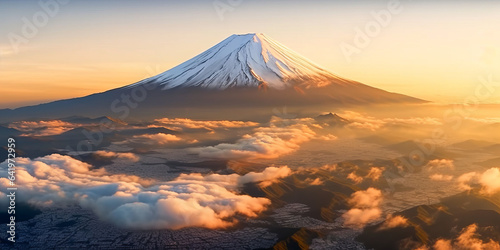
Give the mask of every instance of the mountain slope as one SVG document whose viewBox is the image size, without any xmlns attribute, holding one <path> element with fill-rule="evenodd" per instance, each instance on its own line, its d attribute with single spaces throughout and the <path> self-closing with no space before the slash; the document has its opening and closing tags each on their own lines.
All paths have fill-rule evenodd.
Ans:
<svg viewBox="0 0 500 250">
<path fill-rule="evenodd" d="M 66 117 L 74 115 L 92 117 L 107 116 L 122 119 L 148 119 L 167 116 L 174 117 L 178 116 L 201 119 L 237 119 L 246 119 L 240 116 L 254 112 L 262 119 L 262 110 L 255 110 L 260 107 L 266 110 L 281 106 L 297 107 L 327 105 L 355 105 L 397 103 L 421 103 L 425 101 L 416 98 L 389 92 L 339 77 L 325 70 L 263 34 L 249 34 L 245 35 L 233 35 L 199 55 L 163 73 L 123 87 L 87 96 L 21 108 L 0 110 L 0 122 L 8 122 L 27 119 L 34 117 L 49 119 Z M 236 111 L 235 108 L 246 109 L 245 112 Z M 229 112 L 220 112 L 220 109 L 225 109 Z"/>
<path fill-rule="evenodd" d="M 366 248 L 379 250 L 417 249 L 421 244 L 432 245 L 439 239 L 453 239 L 457 237 L 463 229 L 471 225 L 478 225 L 477 237 L 486 242 L 490 239 L 496 241 L 500 241 L 500 208 L 498 204 L 498 196 L 494 197 L 486 197 L 474 192 L 470 193 L 464 193 L 445 198 L 440 203 L 429 205 L 421 205 L 394 214 L 408 218 L 408 225 L 403 227 L 399 227 L 384 229 L 382 227 L 383 223 L 367 226 L 357 239 L 365 244 Z"/>
<path fill-rule="evenodd" d="M 147 81 L 153 81 L 161 86 L 163 90 L 178 87 L 202 87 L 216 89 L 225 89 L 231 87 L 267 87 L 277 89 L 283 89 L 297 84 L 306 82 L 310 85 L 319 86 L 326 85 L 334 81 L 340 83 L 348 83 L 350 82 L 334 75 L 276 41 L 263 34 L 233 35 L 197 56 L 165 72 L 151 78 Z M 129 86 L 134 87 L 142 82 Z"/>
</svg>

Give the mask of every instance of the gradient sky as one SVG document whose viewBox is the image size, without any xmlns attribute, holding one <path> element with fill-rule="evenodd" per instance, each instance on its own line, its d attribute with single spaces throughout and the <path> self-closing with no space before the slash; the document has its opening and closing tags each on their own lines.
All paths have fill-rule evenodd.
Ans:
<svg viewBox="0 0 500 250">
<path fill-rule="evenodd" d="M 53 100 L 81 96 L 129 84 L 169 69 L 200 53 L 234 33 L 264 33 L 336 74 L 393 92 L 397 92 L 441 103 L 457 103 L 472 95 L 480 83 L 479 78 L 492 75 L 494 80 L 500 81 L 500 1 L 440 1 L 436 3 L 429 1 L 400 1 L 402 12 L 392 15 L 390 23 L 371 39 L 367 46 L 347 60 L 341 49 L 341 44 L 353 44 L 357 26 L 362 29 L 374 19 L 370 12 L 387 9 L 388 1 L 304 1 L 243 0 L 220 16 L 214 6 L 215 2 L 228 4 L 236 0 L 198 1 L 121 1 L 73 0 L 59 7 L 59 11 L 30 38 L 15 51 L 9 39 L 14 34 L 22 36 L 24 21 L 43 16 L 43 10 L 38 1 L 12 1 L 0 0 L 0 87 L 1 91 L 0 108 L 11 108 Z M 500 103 L 500 87 L 499 87 L 487 102 Z M 56 0 L 43 0 L 39 2 L 50 2 Z"/>
</svg>

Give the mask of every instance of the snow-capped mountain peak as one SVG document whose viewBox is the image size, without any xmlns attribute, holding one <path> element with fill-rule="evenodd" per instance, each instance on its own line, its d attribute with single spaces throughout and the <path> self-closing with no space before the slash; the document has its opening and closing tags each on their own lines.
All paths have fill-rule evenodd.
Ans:
<svg viewBox="0 0 500 250">
<path fill-rule="evenodd" d="M 215 89 L 224 89 L 232 87 L 258 87 L 282 89 L 300 84 L 319 86 L 327 85 L 333 81 L 346 81 L 321 68 L 312 62 L 262 33 L 252 33 L 240 35 L 233 35 L 193 58 L 165 72 L 137 83 L 133 85 L 154 81 L 164 89 L 168 89 L 180 87 L 201 87 Z"/>
</svg>

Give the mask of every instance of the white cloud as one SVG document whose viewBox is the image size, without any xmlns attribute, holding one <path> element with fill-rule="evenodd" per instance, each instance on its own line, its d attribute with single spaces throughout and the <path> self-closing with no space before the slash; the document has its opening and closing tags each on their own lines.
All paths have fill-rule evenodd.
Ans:
<svg viewBox="0 0 500 250">
<path fill-rule="evenodd" d="M 373 179 L 371 180 L 375 181 L 379 180 L 382 175 L 382 174 L 385 169 L 386 168 L 380 167 L 371 167 L 369 172 L 366 177 L 366 178 Z"/>
<path fill-rule="evenodd" d="M 474 172 L 467 173 L 460 176 L 457 180 L 459 187 L 463 190 L 472 190 L 473 186 L 477 185 L 481 187 L 480 192 L 486 195 L 493 195 L 500 192 L 500 168 L 492 168 L 487 170 L 481 174 Z"/>
<path fill-rule="evenodd" d="M 435 250 L 451 250 L 455 249 L 460 250 L 500 250 L 500 244 L 490 239 L 489 241 L 485 242 L 478 238 L 479 235 L 477 233 L 478 226 L 475 224 L 473 224 L 462 230 L 461 234 L 454 240 L 449 240 L 441 239 L 436 242 L 433 246 Z"/>
<path fill-rule="evenodd" d="M 255 182 L 259 182 L 260 187 L 266 187 L 270 185 L 282 178 L 289 176 L 292 172 L 288 167 L 284 166 L 279 168 L 275 167 L 269 167 L 264 170 L 264 171 L 259 173 L 253 172 L 248 173 L 243 176 L 242 175 L 239 179 L 239 183 L 240 185 L 246 183 Z"/>
<path fill-rule="evenodd" d="M 80 124 L 76 124 L 62 121 L 58 120 L 49 120 L 45 121 L 22 121 L 10 123 L 8 126 L 10 128 L 16 129 L 22 132 L 24 136 L 44 136 L 57 135 L 65 132 L 80 126 Z"/>
<path fill-rule="evenodd" d="M 324 184 L 324 181 L 319 178 L 320 177 L 313 179 L 312 178 L 308 178 L 303 181 L 307 183 L 308 183 L 308 184 L 313 186 L 322 185 Z"/>
<path fill-rule="evenodd" d="M 388 124 L 399 125 L 399 124 L 408 125 L 442 125 L 442 123 L 439 119 L 435 118 L 427 117 L 421 117 L 399 118 L 376 118 L 369 115 L 351 111 L 346 111 L 342 113 L 341 112 L 340 116 L 352 122 L 347 126 L 353 128 L 366 129 L 374 131 L 379 129 L 384 126 Z"/>
<path fill-rule="evenodd" d="M 310 140 L 315 137 L 315 132 L 310 129 L 308 125 L 304 124 L 302 120 L 290 120 L 286 122 L 291 125 L 283 127 L 275 125 L 283 121 L 276 118 L 271 121 L 270 127 L 264 127 L 256 128 L 253 134 L 249 134 L 245 135 L 235 143 L 224 143 L 207 147 L 194 149 L 201 157 L 230 159 L 247 158 L 263 158 L 265 159 L 276 158 L 282 155 L 291 153 L 299 149 L 301 144 Z"/>
<path fill-rule="evenodd" d="M 482 118 L 478 118 L 468 117 L 465 119 L 470 120 L 478 123 L 491 124 L 500 123 L 500 117 L 496 117 Z"/>
<path fill-rule="evenodd" d="M 351 123 L 347 125 L 348 127 L 362 129 L 366 129 L 374 131 L 380 128 L 384 125 L 385 125 L 385 122 L 380 119 L 363 114 L 351 111 L 346 111 L 339 115 L 340 116 L 350 121 Z"/>
<path fill-rule="evenodd" d="M 439 119 L 435 118 L 427 117 L 413 117 L 409 118 L 387 118 L 383 119 L 384 122 L 392 124 L 399 124 L 418 125 L 442 125 L 442 123 Z"/>
<path fill-rule="evenodd" d="M 431 171 L 448 170 L 452 170 L 455 168 L 453 160 L 445 159 L 436 159 L 429 161 L 424 167 L 427 171 Z"/>
<path fill-rule="evenodd" d="M 348 202 L 351 207 L 352 208 L 341 216 L 344 218 L 344 224 L 351 227 L 358 228 L 362 228 L 367 224 L 375 221 L 381 218 L 382 212 L 379 206 L 383 199 L 381 190 L 376 189 L 371 187 L 366 190 L 354 192 Z"/>
<path fill-rule="evenodd" d="M 54 206 L 73 203 L 92 210 L 102 219 L 127 228 L 146 229 L 174 229 L 191 226 L 213 228 L 222 228 L 232 225 L 237 222 L 236 215 L 254 217 L 266 209 L 270 203 L 268 199 L 239 194 L 239 186 L 249 182 L 258 182 L 262 185 L 266 185 L 290 174 L 290 169 L 286 167 L 270 167 L 259 173 L 251 173 L 241 176 L 236 174 L 228 175 L 211 174 L 204 176 L 200 174 L 182 174 L 175 180 L 164 182 L 158 182 L 128 175 L 111 175 L 102 169 L 91 169 L 90 165 L 67 156 L 54 154 L 33 159 L 23 158 L 17 158 L 16 180 L 18 185 L 23 187 L 19 192 L 19 199 L 40 206 Z M 6 176 L 7 162 L 2 162 L 0 166 L 2 176 Z M 4 188 L 8 187 L 9 181 L 5 178 L 0 178 L 0 186 Z"/>
<path fill-rule="evenodd" d="M 468 190 L 472 190 L 472 188 L 471 184 L 477 180 L 478 176 L 479 175 L 475 172 L 469 172 L 458 177 L 457 180 L 458 185 L 460 189 L 468 191 Z"/>
<path fill-rule="evenodd" d="M 404 217 L 399 215 L 395 216 L 392 215 L 388 215 L 386 219 L 379 228 L 378 230 L 385 230 L 400 227 L 405 227 L 409 226 L 409 224 L 408 219 Z"/>
<path fill-rule="evenodd" d="M 500 192 L 500 168 L 491 168 L 483 173 L 480 177 L 479 179 L 479 183 L 483 186 L 483 192 L 490 195 Z"/>
<path fill-rule="evenodd" d="M 213 121 L 207 121 L 193 120 L 185 118 L 177 118 L 173 119 L 167 118 L 160 119 L 156 119 L 155 122 L 158 125 L 152 125 L 155 126 L 159 125 L 166 128 L 174 130 L 182 130 L 186 128 L 193 129 L 202 129 L 213 130 L 219 128 L 232 128 L 249 127 L 253 127 L 259 125 L 259 123 L 252 122 L 236 121 L 221 120 Z"/>
<path fill-rule="evenodd" d="M 381 167 L 371 167 L 367 175 L 363 177 L 364 176 L 361 176 L 357 175 L 355 171 L 348 174 L 347 179 L 351 180 L 356 184 L 358 184 L 362 182 L 366 179 L 370 179 L 374 181 L 375 181 L 379 180 L 382 175 L 385 168 Z"/>
<path fill-rule="evenodd" d="M 358 184 L 362 182 L 363 181 L 363 177 L 359 176 L 354 172 L 350 172 L 352 173 L 348 174 L 347 179 L 351 180 L 356 184 Z"/>
<path fill-rule="evenodd" d="M 432 175 L 430 175 L 429 178 L 434 181 L 451 181 L 453 178 L 454 177 L 450 175 L 434 174 Z"/>
<path fill-rule="evenodd" d="M 423 170 L 429 173 L 429 179 L 433 180 L 434 181 L 451 181 L 454 177 L 449 173 L 452 172 L 455 168 L 454 161 L 449 159 L 436 159 L 429 161 L 423 168 Z"/>
<path fill-rule="evenodd" d="M 330 134 L 326 135 L 325 135 L 317 137 L 317 139 L 328 141 L 331 141 L 339 139 L 334 135 Z"/>
<path fill-rule="evenodd" d="M 351 227 L 357 228 L 361 228 L 365 226 L 367 224 L 373 222 L 377 220 L 381 217 L 382 211 L 378 208 L 369 208 L 361 209 L 357 208 L 353 208 L 348 211 L 341 216 L 345 219 L 344 224 Z"/>
<path fill-rule="evenodd" d="M 116 152 L 100 150 L 95 152 L 94 153 L 94 154 L 100 157 L 105 158 L 111 158 L 116 159 L 122 161 L 136 162 L 139 161 L 140 157 L 133 153 L 126 153 Z"/>
<path fill-rule="evenodd" d="M 183 140 L 182 139 L 175 135 L 170 134 L 158 133 L 156 134 L 151 134 L 137 135 L 128 140 L 130 142 L 140 143 L 149 144 L 157 144 L 162 145 L 173 142 L 177 142 L 181 140 Z"/>
</svg>

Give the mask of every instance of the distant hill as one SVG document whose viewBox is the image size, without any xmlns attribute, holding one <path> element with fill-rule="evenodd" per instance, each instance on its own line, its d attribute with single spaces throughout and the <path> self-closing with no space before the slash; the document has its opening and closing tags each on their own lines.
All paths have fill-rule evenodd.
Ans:
<svg viewBox="0 0 500 250">
<path fill-rule="evenodd" d="M 498 200 L 498 196 L 494 199 L 476 194 L 469 194 L 464 193 L 453 196 L 444 199 L 439 203 L 431 205 L 421 205 L 395 214 L 407 218 L 409 222 L 409 226 L 389 229 L 381 229 L 382 223 L 366 227 L 362 233 L 357 239 L 365 244 L 366 247 L 378 250 L 385 250 L 414 249 L 423 244 L 431 245 L 437 240 L 442 238 L 447 239 L 453 239 L 457 237 L 461 230 L 473 224 L 478 225 L 481 239 L 485 240 L 492 239 L 496 241 L 500 241 L 500 206 Z"/>
<path fill-rule="evenodd" d="M 350 122 L 350 121 L 337 115 L 338 114 L 327 113 L 329 114 L 320 115 L 314 118 L 315 120 L 316 121 L 321 124 L 327 124 L 328 126 L 335 127 L 342 127 L 352 122 Z"/>
</svg>

